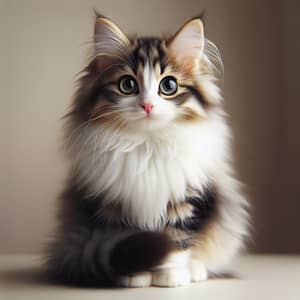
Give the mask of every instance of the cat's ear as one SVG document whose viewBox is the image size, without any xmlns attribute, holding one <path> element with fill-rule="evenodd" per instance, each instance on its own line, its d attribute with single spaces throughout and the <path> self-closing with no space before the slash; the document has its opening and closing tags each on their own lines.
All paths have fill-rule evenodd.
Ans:
<svg viewBox="0 0 300 300">
<path fill-rule="evenodd" d="M 169 41 L 168 43 L 168 47 L 171 54 L 179 63 L 183 63 L 187 67 L 193 68 L 197 66 L 198 62 L 202 55 L 204 50 L 205 39 L 204 32 L 204 28 L 203 23 L 200 18 L 195 18 L 185 23 Z"/>
<path fill-rule="evenodd" d="M 94 36 L 95 50 L 95 54 L 99 67 L 104 68 L 108 66 L 113 60 L 124 57 L 128 50 L 130 43 L 129 39 L 126 36 L 112 21 L 105 17 L 101 16 L 97 16 L 95 24 Z"/>
</svg>

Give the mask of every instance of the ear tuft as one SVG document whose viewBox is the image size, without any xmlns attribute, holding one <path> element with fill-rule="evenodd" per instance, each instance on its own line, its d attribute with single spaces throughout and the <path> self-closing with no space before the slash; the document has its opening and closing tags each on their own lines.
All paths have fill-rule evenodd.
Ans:
<svg viewBox="0 0 300 300">
<path fill-rule="evenodd" d="M 96 17 L 95 26 L 94 36 L 95 48 L 95 54 L 99 62 L 99 66 L 103 68 L 110 64 L 113 59 L 122 58 L 126 56 L 130 43 L 130 42 L 123 32 L 109 19 L 100 15 Z"/>
<path fill-rule="evenodd" d="M 93 11 L 96 18 L 104 17 L 105 16 L 101 14 L 101 12 L 100 14 L 96 8 L 93 8 Z"/>
<path fill-rule="evenodd" d="M 196 66 L 198 61 L 203 53 L 205 41 L 204 30 L 203 24 L 200 18 L 196 18 L 189 21 L 182 26 L 179 30 L 171 39 L 168 46 L 172 56 L 177 60 L 181 62 L 190 66 Z"/>
<path fill-rule="evenodd" d="M 127 37 L 125 35 L 112 21 L 105 17 L 101 16 L 100 16 L 96 18 L 94 35 L 94 39 L 96 46 L 96 50 L 101 50 L 101 46 L 102 46 L 107 43 L 111 45 L 109 46 L 114 46 L 114 44 L 119 45 L 125 45 L 123 46 L 129 45 L 129 41 Z M 110 49 L 112 48 L 107 48 Z"/>
</svg>

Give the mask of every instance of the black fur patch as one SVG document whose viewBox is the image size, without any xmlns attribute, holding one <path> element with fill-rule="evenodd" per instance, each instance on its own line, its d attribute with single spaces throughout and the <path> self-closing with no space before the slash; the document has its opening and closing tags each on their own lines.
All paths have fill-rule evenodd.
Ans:
<svg viewBox="0 0 300 300">
<path fill-rule="evenodd" d="M 183 87 L 185 87 L 199 102 L 201 104 L 204 106 L 206 106 L 208 103 L 196 88 L 192 86 L 183 85 Z"/>
<path fill-rule="evenodd" d="M 161 264 L 166 257 L 172 250 L 175 246 L 166 234 L 155 232 L 143 232 L 132 235 L 118 243 L 113 250 L 110 257 L 110 263 L 114 271 L 118 275 L 126 275 L 148 270 L 151 268 Z"/>
<path fill-rule="evenodd" d="M 176 228 L 187 231 L 196 232 L 200 231 L 208 222 L 216 212 L 216 198 L 217 200 L 216 194 L 214 191 L 207 189 L 202 193 L 195 197 L 187 197 L 186 202 L 190 203 L 193 207 L 193 212 L 192 216 L 187 218 L 183 220 L 178 221 L 175 225 Z"/>
</svg>

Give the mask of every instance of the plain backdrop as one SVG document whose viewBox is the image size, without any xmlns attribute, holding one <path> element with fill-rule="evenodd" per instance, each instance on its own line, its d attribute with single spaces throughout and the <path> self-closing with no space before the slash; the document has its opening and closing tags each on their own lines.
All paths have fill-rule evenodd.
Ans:
<svg viewBox="0 0 300 300">
<path fill-rule="evenodd" d="M 217 44 L 221 52 L 225 66 L 224 87 L 225 103 L 235 135 L 234 149 L 239 177 L 245 183 L 253 208 L 253 239 L 249 248 L 261 252 L 300 252 L 299 186 L 300 154 L 299 130 L 300 126 L 299 81 L 300 26 L 299 19 L 300 1 L 248 0 L 121 0 L 117 1 L 63 0 L 0 0 L 0 62 L 1 140 L 0 170 L 1 174 L 0 223 L 0 253 L 39 252 L 53 227 L 57 195 L 63 186 L 66 170 L 63 157 L 59 150 L 62 123 L 61 119 L 70 103 L 74 89 L 75 74 L 83 68 L 88 56 L 94 21 L 93 8 L 112 18 L 125 32 L 152 35 L 176 31 L 184 21 L 206 9 L 206 32 L 208 37 Z"/>
</svg>

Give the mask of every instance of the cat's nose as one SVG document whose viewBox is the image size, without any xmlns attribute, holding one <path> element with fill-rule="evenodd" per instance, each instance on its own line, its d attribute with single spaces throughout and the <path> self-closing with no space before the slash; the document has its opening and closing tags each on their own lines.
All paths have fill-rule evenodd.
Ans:
<svg viewBox="0 0 300 300">
<path fill-rule="evenodd" d="M 148 114 L 152 111 L 153 107 L 153 104 L 149 103 L 141 103 L 141 107 L 144 109 L 147 114 Z"/>
</svg>

